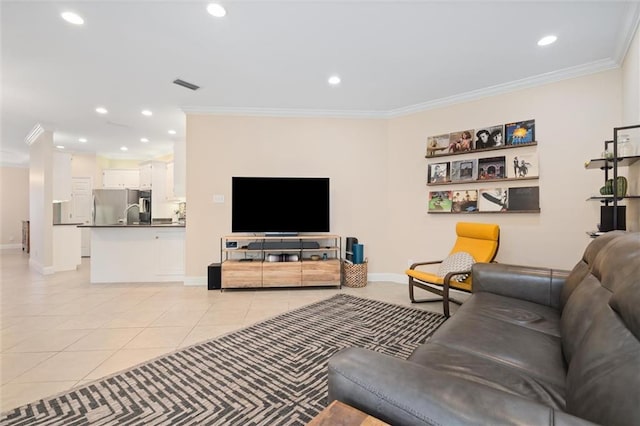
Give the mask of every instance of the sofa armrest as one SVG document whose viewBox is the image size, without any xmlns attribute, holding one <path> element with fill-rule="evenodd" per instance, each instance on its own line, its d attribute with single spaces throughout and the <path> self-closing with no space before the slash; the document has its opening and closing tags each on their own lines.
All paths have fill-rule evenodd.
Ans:
<svg viewBox="0 0 640 426">
<path fill-rule="evenodd" d="M 336 399 L 391 424 L 398 425 L 450 425 L 475 424 L 482 425 L 495 424 L 560 425 L 587 425 L 591 423 L 527 399 L 407 361 L 359 348 L 348 348 L 336 354 L 329 360 L 328 371 L 329 403 Z"/>
<path fill-rule="evenodd" d="M 487 292 L 529 301 L 559 309 L 561 308 L 560 293 L 570 271 L 514 265 L 491 263 L 475 263 L 472 268 L 472 292 Z"/>
</svg>

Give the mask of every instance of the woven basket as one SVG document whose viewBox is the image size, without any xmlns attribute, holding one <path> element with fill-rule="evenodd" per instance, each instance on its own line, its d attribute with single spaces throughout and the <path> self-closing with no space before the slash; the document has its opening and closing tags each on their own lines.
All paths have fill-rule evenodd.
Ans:
<svg viewBox="0 0 640 426">
<path fill-rule="evenodd" d="M 344 285 L 348 287 L 356 288 L 365 287 L 367 283 L 367 262 L 360 264 L 352 264 L 343 262 L 343 269 Z"/>
</svg>

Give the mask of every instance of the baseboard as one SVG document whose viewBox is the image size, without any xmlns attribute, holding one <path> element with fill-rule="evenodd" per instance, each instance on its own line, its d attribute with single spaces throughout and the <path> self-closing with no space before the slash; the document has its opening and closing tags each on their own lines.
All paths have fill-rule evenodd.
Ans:
<svg viewBox="0 0 640 426">
<path fill-rule="evenodd" d="M 55 273 L 55 268 L 52 266 L 48 266 L 46 267 L 42 265 L 38 262 L 36 261 L 32 258 L 29 259 L 29 264 L 30 268 L 43 275 L 51 275 Z"/>
<path fill-rule="evenodd" d="M 0 250 L 9 249 L 17 249 L 22 248 L 22 244 L 18 243 L 14 243 L 12 244 L 4 244 L 0 245 Z"/>
<path fill-rule="evenodd" d="M 184 285 L 187 286 L 207 286 L 207 276 L 185 276 L 183 280 Z"/>
<path fill-rule="evenodd" d="M 389 273 L 369 273 L 367 276 L 367 280 L 371 282 L 391 282 L 403 284 L 407 284 L 407 276 L 403 274 Z"/>
</svg>

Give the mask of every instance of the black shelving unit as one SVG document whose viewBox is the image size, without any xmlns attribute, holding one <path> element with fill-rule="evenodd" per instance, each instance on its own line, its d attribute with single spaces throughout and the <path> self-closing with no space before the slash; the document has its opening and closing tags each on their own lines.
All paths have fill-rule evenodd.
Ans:
<svg viewBox="0 0 640 426">
<path fill-rule="evenodd" d="M 604 170 L 605 176 L 605 184 L 609 177 L 610 170 L 613 175 L 612 177 L 613 181 L 612 188 L 613 195 L 599 196 L 590 197 L 589 200 L 600 200 L 604 206 L 613 208 L 612 216 L 613 226 L 613 230 L 624 229 L 618 222 L 618 215 L 619 201 L 626 199 L 639 199 L 640 195 L 626 195 L 622 197 L 616 196 L 618 189 L 618 168 L 629 166 L 640 160 L 640 155 L 621 157 L 618 156 L 618 133 L 625 130 L 640 129 L 640 125 L 617 127 L 613 129 L 613 140 L 604 141 L 605 152 L 609 152 L 609 146 L 612 145 L 613 154 L 612 158 L 607 158 L 593 159 L 584 164 L 586 169 L 597 169 Z"/>
</svg>

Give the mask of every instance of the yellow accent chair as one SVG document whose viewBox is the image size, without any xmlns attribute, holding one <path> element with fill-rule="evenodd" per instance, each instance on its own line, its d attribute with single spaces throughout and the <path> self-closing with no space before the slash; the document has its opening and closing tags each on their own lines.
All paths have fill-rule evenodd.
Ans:
<svg viewBox="0 0 640 426">
<path fill-rule="evenodd" d="M 445 276 L 439 276 L 435 273 L 418 270 L 418 266 L 441 264 L 444 260 L 413 263 L 406 272 L 409 278 L 409 292 L 410 300 L 414 303 L 433 302 L 443 300 L 443 312 L 446 317 L 450 317 L 449 302 L 462 303 L 449 297 L 449 288 L 471 292 L 472 284 L 471 270 L 455 271 L 448 272 Z M 489 224 L 458 222 L 456 226 L 457 239 L 449 255 L 450 256 L 456 253 L 465 252 L 471 255 L 476 263 L 489 263 L 494 260 L 499 248 L 500 227 L 496 224 Z M 414 296 L 414 286 L 441 296 L 435 299 L 416 300 Z M 461 274 L 469 274 L 465 281 L 459 282 L 454 279 Z"/>
</svg>

